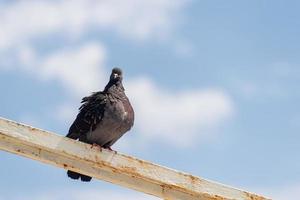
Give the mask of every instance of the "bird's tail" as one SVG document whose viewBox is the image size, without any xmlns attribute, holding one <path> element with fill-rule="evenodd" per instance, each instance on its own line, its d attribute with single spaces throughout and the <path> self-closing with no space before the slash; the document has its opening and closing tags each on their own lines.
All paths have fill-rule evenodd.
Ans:
<svg viewBox="0 0 300 200">
<path fill-rule="evenodd" d="M 72 178 L 73 179 L 79 179 L 80 177 L 81 181 L 87 182 L 91 181 L 92 177 L 88 176 L 75 172 L 68 170 L 67 173 L 68 177 Z"/>
</svg>

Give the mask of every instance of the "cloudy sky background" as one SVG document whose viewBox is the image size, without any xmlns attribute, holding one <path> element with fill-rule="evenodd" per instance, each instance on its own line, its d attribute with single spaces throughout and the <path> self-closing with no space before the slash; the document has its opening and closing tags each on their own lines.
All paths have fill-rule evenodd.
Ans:
<svg viewBox="0 0 300 200">
<path fill-rule="evenodd" d="M 91 0 L 57 1 L 12 1 L 0 0 L 0 88 L 2 92 L 0 111 L 1 116 L 65 135 L 77 112 L 81 98 L 93 91 L 102 90 L 107 82 L 111 67 L 121 66 L 125 74 L 124 85 L 136 111 L 135 127 L 115 145 L 113 149 L 153 162 L 236 187 L 266 195 L 278 200 L 293 199 L 300 195 L 300 158 L 297 153 L 300 149 L 300 93 L 298 87 L 300 80 L 300 27 L 300 2 L 291 0 L 285 1 L 225 1 L 161 0 L 123 0 L 97 1 Z M 10 200 L 87 199 L 152 199 L 156 198 L 96 180 L 88 184 L 68 179 L 64 170 L 42 164 L 4 152 L 0 152 L 0 199 Z"/>
</svg>

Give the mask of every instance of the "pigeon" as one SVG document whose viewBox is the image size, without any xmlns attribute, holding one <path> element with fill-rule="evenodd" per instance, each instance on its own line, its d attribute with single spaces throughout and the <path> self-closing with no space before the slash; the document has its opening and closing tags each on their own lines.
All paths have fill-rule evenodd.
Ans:
<svg viewBox="0 0 300 200">
<path fill-rule="evenodd" d="M 123 134 L 130 130 L 134 123 L 134 111 L 125 92 L 122 82 L 123 77 L 121 68 L 113 68 L 110 76 L 110 80 L 103 91 L 94 92 L 89 96 L 83 98 L 81 102 L 82 104 L 79 110 L 79 112 L 75 120 L 71 126 L 66 137 L 86 143 L 102 148 L 112 150 L 111 147 Z M 67 173 L 68 177 L 75 179 L 80 179 L 86 182 L 91 181 L 92 177 L 68 170 Z"/>
</svg>

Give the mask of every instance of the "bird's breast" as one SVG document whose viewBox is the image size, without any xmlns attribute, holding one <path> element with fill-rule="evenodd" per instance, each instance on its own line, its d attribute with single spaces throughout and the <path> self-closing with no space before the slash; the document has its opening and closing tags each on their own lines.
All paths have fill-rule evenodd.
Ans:
<svg viewBox="0 0 300 200">
<path fill-rule="evenodd" d="M 94 131 L 87 134 L 88 136 L 88 140 L 98 144 L 103 145 L 109 141 L 115 139 L 113 138 L 118 138 L 126 132 L 132 127 L 133 123 L 133 119 L 131 114 L 129 113 L 132 113 L 130 109 L 132 109 L 129 103 L 130 108 L 127 107 L 127 105 L 120 101 L 113 101 L 115 102 L 111 102 L 107 103 L 105 111 L 102 119 Z"/>
</svg>

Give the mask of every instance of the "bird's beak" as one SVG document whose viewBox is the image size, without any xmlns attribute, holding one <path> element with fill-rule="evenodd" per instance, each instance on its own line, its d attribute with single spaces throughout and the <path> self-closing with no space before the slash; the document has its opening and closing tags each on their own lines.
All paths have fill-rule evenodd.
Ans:
<svg viewBox="0 0 300 200">
<path fill-rule="evenodd" d="M 113 74 L 114 79 L 115 79 L 120 76 L 116 73 Z"/>
</svg>

